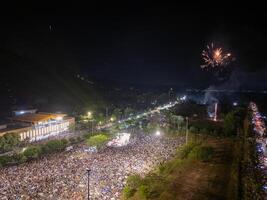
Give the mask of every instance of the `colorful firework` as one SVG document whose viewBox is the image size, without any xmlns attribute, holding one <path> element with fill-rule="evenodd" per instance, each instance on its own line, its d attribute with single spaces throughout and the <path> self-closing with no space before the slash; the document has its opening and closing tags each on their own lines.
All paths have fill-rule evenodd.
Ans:
<svg viewBox="0 0 267 200">
<path fill-rule="evenodd" d="M 223 51 L 221 47 L 215 47 L 215 46 L 212 42 L 211 45 L 207 45 L 207 47 L 206 49 L 202 51 L 202 57 L 204 61 L 205 64 L 200 66 L 202 67 L 200 68 L 217 68 L 217 67 L 221 68 L 227 66 L 233 59 L 231 53 L 225 52 Z"/>
</svg>

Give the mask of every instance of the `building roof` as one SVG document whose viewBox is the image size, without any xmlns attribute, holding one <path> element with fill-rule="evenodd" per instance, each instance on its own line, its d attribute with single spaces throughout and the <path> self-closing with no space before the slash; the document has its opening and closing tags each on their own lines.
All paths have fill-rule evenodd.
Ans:
<svg viewBox="0 0 267 200">
<path fill-rule="evenodd" d="M 57 119 L 58 117 L 62 117 L 62 118 L 67 115 L 66 114 L 62 114 L 46 113 L 29 113 L 25 114 L 13 117 L 12 120 L 17 121 L 24 122 L 35 123 L 47 121 L 51 119 Z"/>
</svg>

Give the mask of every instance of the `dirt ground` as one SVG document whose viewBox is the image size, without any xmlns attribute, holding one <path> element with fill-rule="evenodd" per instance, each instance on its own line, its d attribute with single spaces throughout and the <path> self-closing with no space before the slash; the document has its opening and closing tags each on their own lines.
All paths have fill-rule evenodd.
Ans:
<svg viewBox="0 0 267 200">
<path fill-rule="evenodd" d="M 177 200 L 220 200 L 227 199 L 227 190 L 229 179 L 232 160 L 232 143 L 230 139 L 216 139 L 212 138 L 207 140 L 207 145 L 214 147 L 214 154 L 212 160 L 208 162 L 194 161 L 188 162 L 175 176 L 174 186 L 173 187 L 176 191 Z"/>
</svg>

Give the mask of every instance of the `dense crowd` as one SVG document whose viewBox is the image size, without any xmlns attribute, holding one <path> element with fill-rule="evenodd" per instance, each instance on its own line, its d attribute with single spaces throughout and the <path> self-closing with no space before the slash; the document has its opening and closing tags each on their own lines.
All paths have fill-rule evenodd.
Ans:
<svg viewBox="0 0 267 200">
<path fill-rule="evenodd" d="M 143 135 L 137 135 L 131 138 L 130 143 L 126 146 L 116 148 L 112 147 L 107 147 L 96 153 L 89 153 L 84 151 L 82 145 L 69 152 L 65 152 L 51 155 L 46 158 L 16 166 L 0 169 L 0 199 L 5 200 L 12 199 L 16 200 L 37 199 L 51 199 L 55 200 L 66 199 L 86 199 L 87 193 L 87 168 L 91 168 L 90 181 L 90 193 L 91 199 L 107 200 L 112 200 L 119 199 L 120 194 L 126 182 L 127 177 L 132 174 L 138 174 L 143 175 L 147 173 L 157 165 L 166 160 L 174 154 L 176 148 L 184 142 L 183 138 L 170 138 L 161 136 Z"/>
<path fill-rule="evenodd" d="M 256 104 L 252 102 L 250 104 L 250 108 L 252 112 L 252 119 L 253 129 L 256 134 L 256 140 L 257 144 L 256 146 L 259 158 L 259 166 L 263 171 L 266 178 L 267 170 L 267 145 L 266 130 L 266 126 L 264 120 L 264 116 L 260 113 Z M 263 188 L 264 189 L 266 193 L 267 191 L 267 181 L 265 177 Z"/>
</svg>

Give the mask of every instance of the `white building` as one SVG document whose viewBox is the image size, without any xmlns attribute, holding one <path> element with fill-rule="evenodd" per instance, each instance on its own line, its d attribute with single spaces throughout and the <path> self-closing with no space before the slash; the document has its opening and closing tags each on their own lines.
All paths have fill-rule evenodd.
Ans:
<svg viewBox="0 0 267 200">
<path fill-rule="evenodd" d="M 38 112 L 40 113 L 28 113 L 15 116 L 11 119 L 12 123 L 8 125 L 4 128 L 0 129 L 0 136 L 5 134 L 8 133 L 18 133 L 22 141 L 25 140 L 29 140 L 30 142 L 35 141 L 36 141 L 60 134 L 65 132 L 69 130 L 70 126 L 74 125 L 76 120 L 72 117 L 67 117 L 66 114 L 62 114 L 46 113 Z"/>
</svg>

